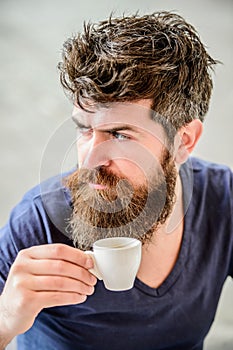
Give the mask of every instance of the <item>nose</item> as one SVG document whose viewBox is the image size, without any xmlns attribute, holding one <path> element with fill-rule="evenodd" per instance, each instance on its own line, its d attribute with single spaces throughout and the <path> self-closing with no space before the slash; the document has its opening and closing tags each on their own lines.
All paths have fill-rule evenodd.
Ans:
<svg viewBox="0 0 233 350">
<path fill-rule="evenodd" d="M 87 146 L 87 150 L 86 151 L 83 159 L 82 166 L 83 167 L 90 169 L 92 169 L 104 166 L 106 167 L 110 166 L 111 162 L 112 162 L 111 155 L 111 140 L 109 140 L 106 136 L 101 134 L 102 133 L 95 132 L 94 131 L 93 136 L 86 146 Z"/>
</svg>

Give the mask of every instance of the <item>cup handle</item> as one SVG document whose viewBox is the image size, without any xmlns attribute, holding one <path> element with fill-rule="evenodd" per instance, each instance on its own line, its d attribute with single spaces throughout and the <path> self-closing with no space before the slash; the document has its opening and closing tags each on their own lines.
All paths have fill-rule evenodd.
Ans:
<svg viewBox="0 0 233 350">
<path fill-rule="evenodd" d="M 88 255 L 88 256 L 92 258 L 94 265 L 95 266 L 91 269 L 89 269 L 90 272 L 96 276 L 99 280 L 103 280 L 103 279 L 100 272 L 99 271 L 98 267 L 97 266 L 94 254 L 92 251 L 85 251 L 84 253 Z"/>
</svg>

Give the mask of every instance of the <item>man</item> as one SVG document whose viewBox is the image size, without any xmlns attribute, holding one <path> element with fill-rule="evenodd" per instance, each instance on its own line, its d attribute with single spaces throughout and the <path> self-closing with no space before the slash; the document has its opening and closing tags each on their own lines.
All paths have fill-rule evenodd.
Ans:
<svg viewBox="0 0 233 350">
<path fill-rule="evenodd" d="M 202 124 L 209 105 L 212 87 L 210 72 L 216 63 L 209 55 L 193 27 L 177 14 L 163 12 L 142 16 L 137 15 L 107 20 L 98 24 L 85 26 L 84 31 L 64 44 L 63 59 L 59 66 L 62 85 L 72 95 L 74 106 L 72 117 L 77 128 L 78 169 L 51 179 L 29 191 L 13 210 L 8 223 L 1 231 L 0 242 L 0 336 L 1 350 L 18 334 L 18 349 L 202 349 L 204 339 L 213 321 L 224 281 L 228 275 L 233 276 L 232 172 L 228 168 L 189 157 L 202 133 Z M 97 239 L 112 236 L 130 236 L 142 240 L 142 260 L 133 289 L 122 292 L 110 292 L 89 272 L 94 263 L 85 253 Z"/>
</svg>

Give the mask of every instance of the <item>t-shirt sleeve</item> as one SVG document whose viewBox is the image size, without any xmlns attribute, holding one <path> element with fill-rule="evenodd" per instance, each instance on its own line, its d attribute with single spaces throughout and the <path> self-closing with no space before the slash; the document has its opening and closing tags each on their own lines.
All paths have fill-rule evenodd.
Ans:
<svg viewBox="0 0 233 350">
<path fill-rule="evenodd" d="M 62 243 L 73 245 L 69 235 L 66 230 L 67 220 L 71 213 L 70 199 L 69 195 L 61 185 L 61 177 L 57 176 L 35 187 L 26 193 L 19 204 L 13 209 L 7 223 L 0 231 L 0 295 L 4 287 L 11 266 L 16 258 L 19 251 L 29 247 L 43 244 Z"/>
<path fill-rule="evenodd" d="M 231 172 L 230 183 L 230 206 L 231 210 L 230 217 L 231 226 L 231 230 L 230 235 L 231 233 L 232 250 L 231 257 L 230 270 L 229 274 L 233 279 L 233 172 Z"/>
<path fill-rule="evenodd" d="M 4 287 L 10 268 L 14 261 L 19 251 L 30 246 L 48 243 L 48 240 L 46 236 L 46 230 L 44 226 L 46 222 L 45 218 L 43 218 L 39 209 L 34 200 L 25 195 L 21 202 L 13 209 L 7 223 L 0 231 L 0 295 Z"/>
<path fill-rule="evenodd" d="M 8 224 L 0 230 L 0 294 L 1 294 L 5 284 L 6 279 L 8 275 L 10 267 L 14 261 L 17 254 L 17 251 L 12 240 L 12 238 L 9 232 Z"/>
</svg>

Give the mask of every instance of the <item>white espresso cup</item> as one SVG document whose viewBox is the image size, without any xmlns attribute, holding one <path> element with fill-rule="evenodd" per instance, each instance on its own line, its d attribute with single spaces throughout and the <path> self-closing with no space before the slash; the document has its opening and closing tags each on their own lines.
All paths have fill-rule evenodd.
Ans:
<svg viewBox="0 0 233 350">
<path fill-rule="evenodd" d="M 141 260 L 141 242 L 137 239 L 125 237 L 116 237 L 112 238 L 100 239 L 93 244 L 93 251 L 86 251 L 85 253 L 92 257 L 94 264 L 94 268 L 89 270 L 99 279 L 103 281 L 105 286 L 108 290 L 117 291 L 121 291 L 130 289 L 133 287 L 135 278 L 139 268 Z"/>
</svg>

